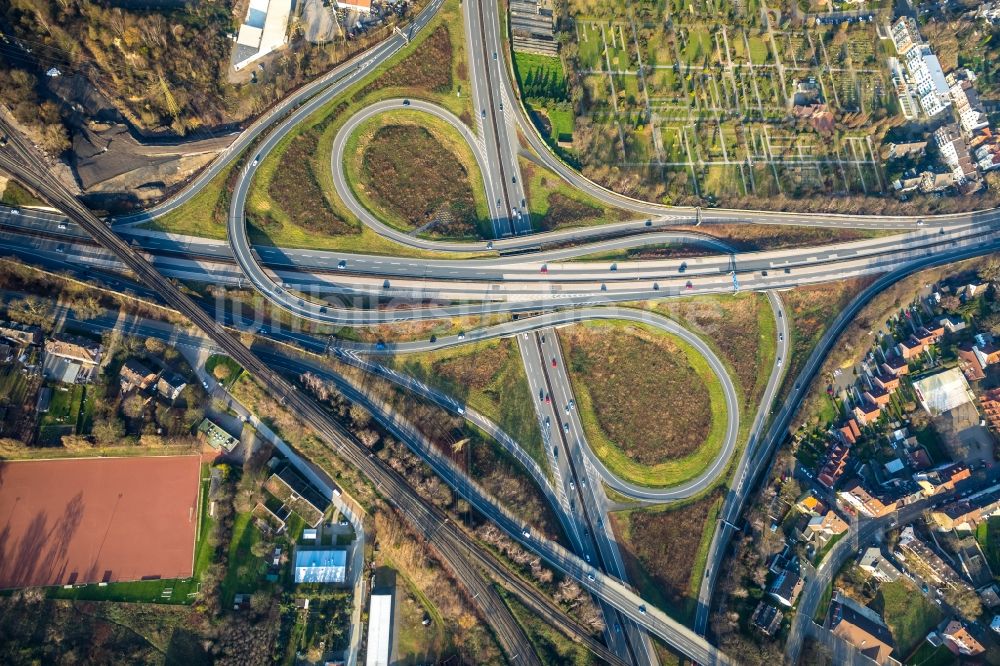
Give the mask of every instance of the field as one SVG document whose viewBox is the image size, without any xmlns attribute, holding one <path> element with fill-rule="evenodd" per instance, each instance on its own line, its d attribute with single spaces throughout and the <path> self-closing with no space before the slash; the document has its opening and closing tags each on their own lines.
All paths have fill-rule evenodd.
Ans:
<svg viewBox="0 0 1000 666">
<path fill-rule="evenodd" d="M 976 537 L 986 557 L 988 565 L 995 575 L 1000 575 L 1000 517 L 990 517 L 986 522 L 982 522 L 977 526 Z"/>
<path fill-rule="evenodd" d="M 500 593 L 515 618 L 524 630 L 535 649 L 538 656 L 544 664 L 562 664 L 576 666 L 591 666 L 599 663 L 596 657 L 585 648 L 569 639 L 539 618 L 515 598 L 501 589 Z"/>
<path fill-rule="evenodd" d="M 702 198 L 730 202 L 782 198 L 807 201 L 818 195 L 882 195 L 888 190 L 876 148 L 897 114 L 882 42 L 873 23 L 856 23 L 839 27 L 786 19 L 784 12 L 764 14 L 757 5 L 642 1 L 625 6 L 596 3 L 591 0 L 569 0 L 569 20 L 560 22 L 561 58 L 576 116 L 572 142 L 558 145 L 563 158 L 580 163 L 585 173 L 615 190 L 651 199 L 688 203 Z M 523 72 L 519 78 L 529 109 L 539 94 Z M 527 71 L 556 69 L 524 66 Z M 858 132 L 863 124 L 874 131 Z"/>
<path fill-rule="evenodd" d="M 465 141 L 452 127 L 428 114 L 400 111 L 370 119 L 347 141 L 346 168 L 349 181 L 360 202 L 390 224 L 429 237 L 458 238 L 493 237 L 482 179 L 476 159 Z"/>
<path fill-rule="evenodd" d="M 544 469 L 548 469 L 532 398 L 516 344 L 510 340 L 502 339 L 467 345 L 456 350 L 402 356 L 395 362 L 398 369 L 440 389 L 450 396 L 470 406 L 495 422 L 527 451 Z"/>
<path fill-rule="evenodd" d="M 943 618 L 941 611 L 921 595 L 909 581 L 901 580 L 891 583 L 886 583 L 881 586 L 873 607 L 881 611 L 886 623 L 890 627 L 896 646 L 898 655 L 908 655 Z"/>
<path fill-rule="evenodd" d="M 714 522 L 722 503 L 722 493 L 718 490 L 677 508 L 635 510 L 610 514 L 616 537 L 621 545 L 629 578 L 643 596 L 673 617 L 686 623 L 693 619 L 701 576 L 706 560 Z"/>
<path fill-rule="evenodd" d="M 547 231 L 577 226 L 587 226 L 627 219 L 629 214 L 620 210 L 607 208 L 599 202 L 577 191 L 566 183 L 560 177 L 532 161 L 519 156 L 519 163 L 533 226 L 536 230 Z"/>
<path fill-rule="evenodd" d="M 648 485 L 668 485 L 675 484 L 700 472 L 721 447 L 725 421 L 725 411 L 720 384 L 703 357 L 681 340 L 654 330 L 634 326 L 599 323 L 560 329 L 559 333 L 584 427 L 591 447 L 610 469 L 624 478 Z"/>
<path fill-rule="evenodd" d="M 198 456 L 44 460 L 1 463 L 4 482 L 0 490 L 0 505 L 18 508 L 7 512 L 0 562 L 0 588 L 139 580 L 157 577 L 165 579 L 188 578 L 193 574 L 201 468 Z"/>
</svg>

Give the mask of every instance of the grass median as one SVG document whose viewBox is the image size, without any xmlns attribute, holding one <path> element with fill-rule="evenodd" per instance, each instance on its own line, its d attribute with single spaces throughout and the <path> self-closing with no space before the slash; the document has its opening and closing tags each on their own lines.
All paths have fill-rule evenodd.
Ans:
<svg viewBox="0 0 1000 666">
<path fill-rule="evenodd" d="M 725 400 L 721 384 L 705 358 L 683 340 L 654 328 L 623 322 L 591 322 L 560 331 L 580 415 L 591 449 L 613 474 L 624 480 L 649 487 L 670 487 L 694 478 L 711 464 L 723 446 L 727 422 Z"/>
</svg>

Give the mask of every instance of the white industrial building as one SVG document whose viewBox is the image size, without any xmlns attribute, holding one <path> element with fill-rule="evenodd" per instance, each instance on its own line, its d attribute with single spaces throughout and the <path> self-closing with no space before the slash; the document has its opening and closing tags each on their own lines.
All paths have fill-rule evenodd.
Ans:
<svg viewBox="0 0 1000 666">
<path fill-rule="evenodd" d="M 389 666 L 392 644 L 392 623 L 393 595 L 389 593 L 371 594 L 368 630 L 366 666 Z"/>
<path fill-rule="evenodd" d="M 346 578 L 346 569 L 347 553 L 346 549 L 296 549 L 294 565 L 294 583 L 324 583 L 329 584 L 344 583 Z"/>
<path fill-rule="evenodd" d="M 233 58 L 234 70 L 239 71 L 251 63 L 284 45 L 287 40 L 287 26 L 292 6 L 292 0 L 250 0 L 245 21 L 240 26 Z"/>
<path fill-rule="evenodd" d="M 934 417 L 967 403 L 972 402 L 973 398 L 969 385 L 960 368 L 953 368 L 912 382 L 917 396 L 925 410 Z"/>
</svg>

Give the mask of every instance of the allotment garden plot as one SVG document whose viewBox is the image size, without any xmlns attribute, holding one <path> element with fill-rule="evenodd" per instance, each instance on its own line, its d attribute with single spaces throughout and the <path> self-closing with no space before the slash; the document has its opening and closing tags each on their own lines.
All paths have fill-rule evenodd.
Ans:
<svg viewBox="0 0 1000 666">
<path fill-rule="evenodd" d="M 780 11 L 763 11 L 759 3 L 680 2 L 601 5 L 585 0 L 572 0 L 563 56 L 576 104 L 577 129 L 571 151 L 598 180 L 604 165 L 589 156 L 612 154 L 615 167 L 635 170 L 649 179 L 667 182 L 665 193 L 710 196 L 799 196 L 818 192 L 849 194 L 882 193 L 886 187 L 874 146 L 896 112 L 886 64 L 885 46 L 874 23 L 856 22 L 837 26 L 782 19 Z"/>
</svg>

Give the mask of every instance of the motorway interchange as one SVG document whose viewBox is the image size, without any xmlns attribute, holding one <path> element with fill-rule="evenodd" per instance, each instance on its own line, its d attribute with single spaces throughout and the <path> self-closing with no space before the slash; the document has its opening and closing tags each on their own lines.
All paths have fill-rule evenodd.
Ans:
<svg viewBox="0 0 1000 666">
<path fill-rule="evenodd" d="M 334 142 L 331 164 L 337 194 L 364 225 L 395 242 L 425 250 L 476 253 L 524 252 L 514 255 L 463 260 L 409 259 L 330 252 L 250 247 L 243 210 L 258 165 L 297 124 L 358 81 L 376 64 L 398 52 L 432 20 L 441 2 L 434 0 L 408 28 L 292 96 L 237 137 L 232 147 L 177 197 L 140 215 L 114 220 L 111 229 L 97 222 L 38 168 L 40 158 L 15 140 L 0 156 L 0 163 L 69 216 L 34 210 L 0 209 L 0 247 L 52 266 L 68 260 L 81 272 L 131 269 L 165 297 L 171 289 L 161 276 L 254 287 L 275 305 L 305 319 L 343 326 L 498 313 L 529 313 L 534 316 L 431 340 L 381 345 L 335 344 L 332 351 L 342 360 L 385 377 L 461 415 L 491 434 L 530 470 L 561 520 L 575 552 L 540 537 L 440 456 L 420 432 L 339 376 L 329 376 L 349 398 L 362 403 L 486 516 L 562 572 L 575 577 L 600 600 L 608 623 L 604 642 L 622 663 L 656 663 L 647 633 L 654 634 L 699 663 L 725 662 L 726 658 L 697 634 L 704 633 L 712 588 L 731 528 L 823 356 L 819 348 L 797 379 L 787 404 L 769 421 L 769 407 L 783 378 L 780 360 L 787 356 L 789 333 L 777 289 L 875 273 L 898 277 L 921 267 L 995 250 L 997 215 L 992 212 L 929 218 L 877 218 L 712 210 L 710 220 L 700 211 L 639 202 L 603 189 L 574 172 L 549 152 L 520 108 L 503 53 L 494 5 L 470 1 L 463 4 L 477 118 L 475 131 L 441 108 L 422 100 L 392 99 L 366 108 L 347 122 Z M 645 488 L 618 478 L 589 450 L 553 327 L 593 319 L 632 320 L 683 338 L 704 356 L 725 390 L 727 429 L 721 452 L 699 476 L 671 488 Z M 342 171 L 344 145 L 351 131 L 369 117 L 403 108 L 432 115 L 452 125 L 468 141 L 483 174 L 497 238 L 474 243 L 432 241 L 404 234 L 380 221 L 356 201 Z M 601 482 L 636 501 L 661 502 L 689 497 L 720 481 L 742 445 L 733 483 L 712 545 L 694 633 L 642 601 L 626 583 L 621 555 L 606 520 L 608 504 Z M 377 356 L 445 348 L 500 336 L 516 336 L 532 390 L 552 397 L 535 405 L 554 482 L 497 426 L 455 400 L 380 364 Z M 779 328 L 775 363 L 746 444 L 737 441 L 739 418 L 735 389 L 723 365 L 704 341 L 663 316 L 613 305 L 631 301 L 728 292 L 740 289 L 766 291 Z M 636 220 L 609 226 L 532 235 L 517 160 L 519 130 L 548 168 L 600 201 L 634 212 Z M 237 180 L 229 217 L 228 244 L 193 238 L 180 239 L 137 229 L 136 224 L 180 207 L 258 138 L 252 159 Z M 896 233 L 848 243 L 737 255 L 710 236 L 670 230 L 670 226 L 718 222 L 789 224 L 876 229 Z M 587 254 L 665 242 L 688 242 L 708 248 L 702 257 L 628 262 L 570 261 Z M 455 542 L 454 560 L 461 560 L 461 536 L 363 457 L 349 458 L 370 476 L 398 489 L 400 506 L 426 534 L 448 533 Z M 191 317 L 224 350 L 277 387 L 295 392 L 249 354 L 224 341 L 217 322 Z M 288 403 L 324 432 L 323 419 L 300 394 Z M 349 446 L 330 424 L 328 438 L 343 453 Z M 351 305 L 374 298 L 392 301 L 392 308 Z M 184 313 L 195 312 L 178 297 L 169 302 Z M 474 573 L 459 573 L 465 583 L 476 586 Z M 271 357 L 270 371 L 289 362 Z M 519 639 L 510 629 L 509 655 Z"/>
</svg>

